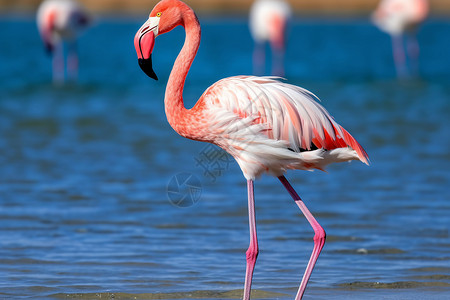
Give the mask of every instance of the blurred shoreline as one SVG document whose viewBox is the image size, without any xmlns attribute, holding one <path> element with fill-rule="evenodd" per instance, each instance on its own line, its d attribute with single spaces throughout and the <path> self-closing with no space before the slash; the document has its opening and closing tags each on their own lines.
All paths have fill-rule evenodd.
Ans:
<svg viewBox="0 0 450 300">
<path fill-rule="evenodd" d="M 379 0 L 289 0 L 290 3 L 297 14 L 324 15 L 367 15 L 375 8 Z M 126 14 L 137 14 L 148 13 L 159 0 L 78 0 L 90 11 L 101 14 L 121 13 Z M 204 14 L 246 14 L 253 0 L 185 0 L 196 12 Z M 36 10 L 41 0 L 0 0 L 0 13 L 30 13 Z M 431 11 L 433 15 L 450 15 L 450 0 L 430 0 Z"/>
</svg>

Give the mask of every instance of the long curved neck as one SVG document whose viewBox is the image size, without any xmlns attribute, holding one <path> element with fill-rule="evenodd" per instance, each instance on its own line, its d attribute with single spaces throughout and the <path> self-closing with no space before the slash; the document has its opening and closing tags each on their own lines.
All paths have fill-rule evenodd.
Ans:
<svg viewBox="0 0 450 300">
<path fill-rule="evenodd" d="M 169 124 L 181 135 L 186 136 L 187 134 L 185 128 L 190 123 L 188 111 L 184 106 L 183 97 L 183 91 L 186 77 L 198 50 L 200 44 L 201 34 L 200 24 L 194 12 L 190 9 L 187 9 L 183 11 L 181 25 L 184 26 L 186 33 L 185 42 L 179 54 L 176 59 L 168 80 L 165 95 L 165 111 Z"/>
</svg>

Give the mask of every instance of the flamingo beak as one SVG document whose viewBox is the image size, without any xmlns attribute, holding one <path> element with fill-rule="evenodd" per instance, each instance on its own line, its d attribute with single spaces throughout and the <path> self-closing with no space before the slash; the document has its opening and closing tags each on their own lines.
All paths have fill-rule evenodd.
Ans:
<svg viewBox="0 0 450 300">
<path fill-rule="evenodd" d="M 158 78 L 153 69 L 152 64 L 152 60 L 151 55 L 153 50 L 155 38 L 158 35 L 159 17 L 151 17 L 146 21 L 138 31 L 135 36 L 134 41 L 135 48 L 137 53 L 139 65 L 145 74 L 146 74 L 151 78 L 158 80 Z"/>
</svg>

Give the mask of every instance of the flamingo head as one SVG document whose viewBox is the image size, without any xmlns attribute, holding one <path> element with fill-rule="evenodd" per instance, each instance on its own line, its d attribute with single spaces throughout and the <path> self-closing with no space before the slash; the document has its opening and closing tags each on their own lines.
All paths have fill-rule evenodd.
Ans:
<svg viewBox="0 0 450 300">
<path fill-rule="evenodd" d="M 180 25 L 184 25 L 183 14 L 183 10 L 190 9 L 186 4 L 178 0 L 161 0 L 154 8 L 150 14 L 148 19 L 137 32 L 134 39 L 134 43 L 138 58 L 139 65 L 146 75 L 158 81 L 158 79 L 153 69 L 151 57 L 154 45 L 155 39 L 158 35 L 165 33 Z"/>
</svg>

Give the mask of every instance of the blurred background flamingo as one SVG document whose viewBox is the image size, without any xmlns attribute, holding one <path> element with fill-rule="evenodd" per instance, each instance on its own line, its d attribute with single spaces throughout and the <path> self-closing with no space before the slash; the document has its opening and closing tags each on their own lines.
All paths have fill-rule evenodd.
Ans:
<svg viewBox="0 0 450 300">
<path fill-rule="evenodd" d="M 292 13 L 290 5 L 285 0 L 256 0 L 252 5 L 250 10 L 249 21 L 250 31 L 255 43 L 253 58 L 254 74 L 264 74 L 266 58 L 265 52 L 266 43 L 270 43 L 272 54 L 272 64 L 271 75 L 284 76 L 284 57 L 286 45 L 286 33 L 287 25 Z"/>
<path fill-rule="evenodd" d="M 419 44 L 417 40 L 417 27 L 427 18 L 429 10 L 429 5 L 427 0 L 382 0 L 372 15 L 372 19 L 375 25 L 385 32 L 391 35 L 393 48 L 393 56 L 398 76 L 403 77 L 410 73 L 417 74 L 419 66 Z M 409 73 L 407 65 L 409 61 L 411 71 Z M 404 36 L 406 36 L 406 52 L 404 47 L 405 40 Z"/>
<path fill-rule="evenodd" d="M 52 57 L 53 78 L 54 82 L 61 82 L 65 81 L 66 76 L 71 80 L 76 80 L 78 75 L 78 58 L 76 41 L 81 31 L 87 27 L 90 21 L 90 17 L 86 11 L 79 3 L 74 0 L 45 0 L 39 7 L 37 13 L 37 23 L 40 34 L 46 49 Z M 65 48 L 67 48 L 67 60 L 65 53 Z"/>
</svg>

